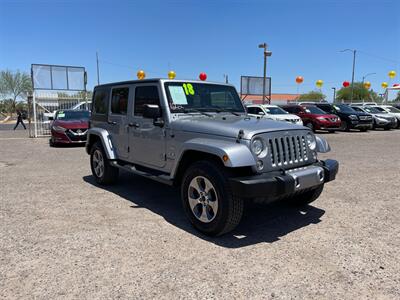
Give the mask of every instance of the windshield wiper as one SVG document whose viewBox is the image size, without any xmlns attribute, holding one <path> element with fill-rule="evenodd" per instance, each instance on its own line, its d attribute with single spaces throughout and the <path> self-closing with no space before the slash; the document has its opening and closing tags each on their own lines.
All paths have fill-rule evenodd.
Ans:
<svg viewBox="0 0 400 300">
<path fill-rule="evenodd" d="M 193 108 L 184 108 L 182 110 L 184 113 L 188 113 L 197 112 L 203 115 L 210 117 L 212 117 L 212 115 L 205 112 L 201 110 Z"/>
<path fill-rule="evenodd" d="M 223 108 L 219 106 L 213 106 L 213 109 L 214 107 L 217 113 L 224 112 L 229 112 L 234 115 L 236 116 L 240 116 L 240 114 L 232 109 L 233 108 Z"/>
</svg>

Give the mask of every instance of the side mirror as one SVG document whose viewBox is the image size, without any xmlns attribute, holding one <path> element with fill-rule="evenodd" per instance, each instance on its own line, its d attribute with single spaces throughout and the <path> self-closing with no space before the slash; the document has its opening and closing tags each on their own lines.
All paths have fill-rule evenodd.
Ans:
<svg viewBox="0 0 400 300">
<path fill-rule="evenodd" d="M 145 104 L 144 106 L 143 117 L 145 118 L 156 119 L 161 117 L 161 110 L 159 106 L 160 105 Z"/>
<path fill-rule="evenodd" d="M 261 111 L 257 114 L 260 115 L 264 116 L 265 114 L 265 113 Z"/>
</svg>

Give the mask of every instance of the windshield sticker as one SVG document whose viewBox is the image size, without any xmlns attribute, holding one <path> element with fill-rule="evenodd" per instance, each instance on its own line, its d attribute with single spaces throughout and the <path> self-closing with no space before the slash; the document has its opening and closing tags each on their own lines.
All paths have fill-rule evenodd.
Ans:
<svg viewBox="0 0 400 300">
<path fill-rule="evenodd" d="M 186 105 L 188 104 L 184 89 L 182 86 L 168 86 L 169 90 L 173 103 L 179 105 Z"/>
<path fill-rule="evenodd" d="M 184 83 L 183 86 L 184 90 L 186 95 L 195 95 L 195 92 L 192 84 L 188 83 Z"/>
<path fill-rule="evenodd" d="M 60 113 L 59 112 L 58 117 L 61 118 L 65 117 L 65 113 Z"/>
<path fill-rule="evenodd" d="M 309 113 L 310 113 L 310 110 L 309 109 L 305 109 L 306 112 Z"/>
<path fill-rule="evenodd" d="M 334 105 L 333 106 L 336 110 L 340 111 L 340 108 L 338 106 Z"/>
</svg>

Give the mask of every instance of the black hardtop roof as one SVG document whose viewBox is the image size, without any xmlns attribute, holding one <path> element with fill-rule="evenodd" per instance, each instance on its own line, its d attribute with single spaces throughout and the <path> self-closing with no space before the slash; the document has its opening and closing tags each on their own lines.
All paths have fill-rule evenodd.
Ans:
<svg viewBox="0 0 400 300">
<path fill-rule="evenodd" d="M 122 85 L 132 84 L 140 82 L 141 83 L 156 83 L 160 81 L 162 79 L 160 78 L 154 78 L 152 79 L 133 80 L 126 81 L 114 82 L 113 82 L 102 84 L 95 86 L 94 89 L 105 87 L 115 86 Z"/>
</svg>

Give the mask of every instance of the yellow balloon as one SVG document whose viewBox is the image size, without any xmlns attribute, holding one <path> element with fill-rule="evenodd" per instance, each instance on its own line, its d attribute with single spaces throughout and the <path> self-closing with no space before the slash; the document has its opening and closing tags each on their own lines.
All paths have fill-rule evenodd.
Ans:
<svg viewBox="0 0 400 300">
<path fill-rule="evenodd" d="M 175 72 L 171 70 L 171 71 L 168 72 L 168 78 L 170 79 L 174 79 L 176 77 L 176 73 Z"/>
<path fill-rule="evenodd" d="M 146 75 L 144 71 L 143 70 L 139 70 L 137 73 L 137 77 L 139 80 L 143 80 L 144 79 Z"/>
<path fill-rule="evenodd" d="M 323 80 L 318 80 L 316 81 L 316 85 L 319 89 L 320 88 L 323 86 Z"/>
<path fill-rule="evenodd" d="M 368 81 L 366 82 L 364 82 L 364 86 L 367 90 L 368 89 L 371 87 L 371 83 Z"/>
<path fill-rule="evenodd" d="M 385 89 L 388 87 L 388 83 L 386 82 L 382 82 L 381 86 L 384 90 Z"/>
<path fill-rule="evenodd" d="M 392 80 L 396 75 L 396 72 L 393 70 L 389 72 L 388 75 Z"/>
</svg>

